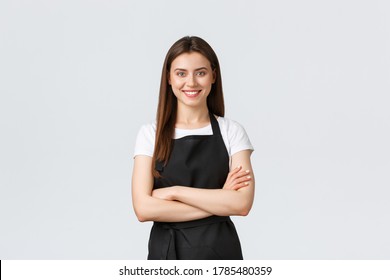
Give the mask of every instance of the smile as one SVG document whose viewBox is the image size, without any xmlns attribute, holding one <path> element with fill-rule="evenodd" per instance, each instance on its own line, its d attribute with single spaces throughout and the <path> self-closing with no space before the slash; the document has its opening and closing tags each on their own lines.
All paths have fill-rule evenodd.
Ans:
<svg viewBox="0 0 390 280">
<path fill-rule="evenodd" d="M 201 90 L 197 90 L 195 91 L 193 90 L 189 91 L 191 90 L 186 91 L 188 90 L 183 90 L 183 91 L 186 96 L 191 98 L 196 97 L 200 94 Z"/>
</svg>

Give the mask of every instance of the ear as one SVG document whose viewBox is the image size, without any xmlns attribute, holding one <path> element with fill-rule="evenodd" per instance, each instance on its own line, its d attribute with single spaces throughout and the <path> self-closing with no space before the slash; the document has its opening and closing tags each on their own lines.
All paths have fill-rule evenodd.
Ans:
<svg viewBox="0 0 390 280">
<path fill-rule="evenodd" d="M 216 70 L 214 69 L 212 73 L 213 75 L 213 79 L 212 84 L 214 84 L 216 79 Z"/>
<path fill-rule="evenodd" d="M 167 80 L 169 85 L 171 85 L 170 74 L 171 73 L 167 72 Z"/>
</svg>

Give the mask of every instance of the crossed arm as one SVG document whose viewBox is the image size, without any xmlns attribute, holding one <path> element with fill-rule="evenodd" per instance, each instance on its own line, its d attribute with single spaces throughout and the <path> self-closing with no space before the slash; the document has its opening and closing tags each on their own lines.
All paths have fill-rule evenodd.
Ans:
<svg viewBox="0 0 390 280">
<path fill-rule="evenodd" d="M 152 163 L 152 158 L 148 156 L 139 155 L 135 157 L 132 184 L 132 190 L 133 206 L 137 217 L 141 222 L 148 221 L 178 222 L 198 219 L 207 217 L 213 215 L 225 216 L 234 215 L 247 215 L 251 208 L 254 196 L 254 189 L 255 183 L 250 158 L 251 150 L 245 150 L 237 153 L 232 156 L 232 166 L 238 166 L 230 171 L 224 186 L 222 189 L 204 189 L 181 186 L 175 186 L 153 190 L 153 178 L 151 173 Z"/>
</svg>

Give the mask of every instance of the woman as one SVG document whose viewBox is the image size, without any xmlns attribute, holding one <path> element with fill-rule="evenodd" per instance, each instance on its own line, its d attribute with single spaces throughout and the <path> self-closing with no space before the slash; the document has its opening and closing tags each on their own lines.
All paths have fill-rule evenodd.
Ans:
<svg viewBox="0 0 390 280">
<path fill-rule="evenodd" d="M 167 54 L 163 67 L 156 123 L 143 126 L 138 134 L 135 149 L 132 185 L 133 206 L 139 221 L 154 221 L 150 236 L 148 259 L 243 259 L 239 239 L 229 215 L 247 215 L 252 207 L 254 192 L 254 179 L 250 159 L 253 149 L 244 129 L 237 123 L 224 117 L 224 104 L 219 63 L 216 55 L 208 43 L 198 37 L 184 37 L 172 45 Z"/>
</svg>

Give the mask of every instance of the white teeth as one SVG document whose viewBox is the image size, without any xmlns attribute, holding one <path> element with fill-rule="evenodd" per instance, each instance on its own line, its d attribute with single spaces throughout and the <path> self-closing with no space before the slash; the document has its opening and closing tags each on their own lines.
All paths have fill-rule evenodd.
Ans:
<svg viewBox="0 0 390 280">
<path fill-rule="evenodd" d="M 185 93 L 188 95 L 195 95 L 200 91 L 186 91 Z"/>
</svg>

